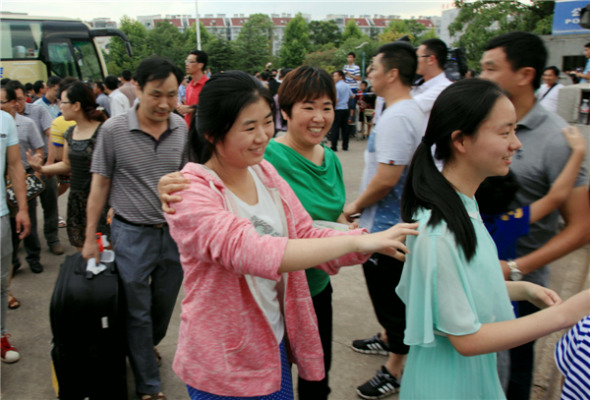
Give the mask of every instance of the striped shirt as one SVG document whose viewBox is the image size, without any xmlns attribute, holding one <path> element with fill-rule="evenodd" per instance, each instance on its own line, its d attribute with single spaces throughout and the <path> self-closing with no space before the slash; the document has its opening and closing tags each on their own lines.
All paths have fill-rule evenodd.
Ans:
<svg viewBox="0 0 590 400">
<path fill-rule="evenodd" d="M 34 121 L 43 139 L 44 143 L 44 153 L 46 157 L 47 155 L 49 138 L 45 132 L 51 128 L 52 122 L 52 118 L 49 112 L 45 107 L 39 105 L 27 103 L 26 102 L 24 112 L 21 114 L 31 119 Z"/>
<path fill-rule="evenodd" d="M 360 86 L 360 82 L 351 77 L 348 76 L 347 73 L 350 73 L 351 75 L 360 77 L 361 75 L 360 67 L 355 64 L 351 65 L 347 64 L 343 66 L 343 72 L 345 73 L 345 77 L 344 79 L 351 89 L 358 89 Z"/>
<path fill-rule="evenodd" d="M 561 397 L 562 400 L 586 400 L 590 398 L 590 314 L 580 321 L 557 342 L 555 352 L 555 358 L 557 366 L 565 377 Z"/>
<path fill-rule="evenodd" d="M 116 213 L 131 222 L 139 224 L 157 224 L 165 222 L 157 189 L 158 181 L 163 175 L 180 170 L 186 162 L 184 150 L 187 139 L 187 128 L 182 118 L 175 114 L 169 114 L 168 129 L 157 139 L 141 130 L 137 116 L 138 104 L 125 113 L 109 119 L 101 126 L 93 156 L 91 171 L 112 180 L 109 196 L 109 203 Z"/>
</svg>

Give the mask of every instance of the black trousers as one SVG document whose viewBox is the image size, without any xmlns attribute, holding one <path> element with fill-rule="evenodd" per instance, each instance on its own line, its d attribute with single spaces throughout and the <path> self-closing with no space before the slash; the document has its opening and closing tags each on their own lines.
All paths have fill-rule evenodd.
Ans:
<svg viewBox="0 0 590 400">
<path fill-rule="evenodd" d="M 343 110 L 335 110 L 335 118 L 330 132 L 331 138 L 331 146 L 332 150 L 337 150 L 337 146 L 340 130 L 342 133 L 342 148 L 346 150 L 348 149 L 349 137 L 349 128 L 348 121 L 349 109 Z"/>
<path fill-rule="evenodd" d="M 533 377 L 534 357 L 534 346 L 535 340 L 523 345 L 510 349 L 510 378 L 508 386 L 507 395 L 507 400 L 529 400 Z M 522 317 L 533 313 L 539 311 L 539 308 L 526 301 L 519 301 L 518 306 L 519 316 Z"/>
<path fill-rule="evenodd" d="M 329 283 L 324 290 L 312 298 L 313 303 L 317 318 L 320 338 L 324 355 L 325 377 L 322 381 L 308 381 L 299 377 L 297 390 L 299 399 L 304 400 L 327 400 L 330 392 L 328 375 L 331 366 L 332 346 L 332 338 L 333 324 L 332 317 L 333 313 L 332 306 L 332 285 Z"/>
<path fill-rule="evenodd" d="M 363 265 L 363 269 L 370 297 L 379 323 L 386 331 L 388 341 L 388 345 L 391 351 L 396 354 L 407 354 L 410 348 L 403 343 L 405 327 L 406 327 L 405 312 L 405 305 L 397 295 L 395 289 L 400 280 L 404 263 L 391 257 L 375 253 Z"/>
</svg>

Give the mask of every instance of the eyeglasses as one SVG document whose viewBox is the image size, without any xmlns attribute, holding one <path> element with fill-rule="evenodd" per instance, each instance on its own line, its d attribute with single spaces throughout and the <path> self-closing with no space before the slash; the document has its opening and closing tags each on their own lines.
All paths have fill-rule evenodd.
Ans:
<svg viewBox="0 0 590 400">
<path fill-rule="evenodd" d="M 190 60 L 185 60 L 185 63 L 190 64 L 194 63 L 198 63 L 198 61 Z"/>
<path fill-rule="evenodd" d="M 60 101 L 60 104 L 73 104 L 76 102 L 72 101 Z"/>
<path fill-rule="evenodd" d="M 421 58 L 427 58 L 432 56 L 432 54 L 428 55 L 419 55 L 416 57 Z"/>
<path fill-rule="evenodd" d="M 6 104 L 10 102 L 11 101 L 0 101 L 0 104 Z"/>
</svg>

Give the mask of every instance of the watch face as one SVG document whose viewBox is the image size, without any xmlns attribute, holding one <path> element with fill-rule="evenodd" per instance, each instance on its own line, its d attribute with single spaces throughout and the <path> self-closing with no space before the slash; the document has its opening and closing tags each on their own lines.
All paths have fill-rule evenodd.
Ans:
<svg viewBox="0 0 590 400">
<path fill-rule="evenodd" d="M 510 280 L 515 281 L 520 281 L 523 277 L 523 273 L 518 270 L 511 270 L 510 275 Z"/>
</svg>

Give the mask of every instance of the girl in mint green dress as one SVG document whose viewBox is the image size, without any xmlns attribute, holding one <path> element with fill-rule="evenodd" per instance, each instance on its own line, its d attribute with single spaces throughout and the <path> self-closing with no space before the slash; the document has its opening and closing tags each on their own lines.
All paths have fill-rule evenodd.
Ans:
<svg viewBox="0 0 590 400">
<path fill-rule="evenodd" d="M 480 183 L 487 177 L 507 174 L 512 157 L 521 145 L 515 133 L 516 117 L 513 105 L 496 85 L 488 81 L 475 79 L 461 81 L 446 88 L 435 102 L 425 135 L 415 154 L 408 173 L 402 199 L 402 216 L 404 221 L 419 221 L 419 236 L 407 238 L 408 255 L 397 293 L 405 304 L 407 325 L 404 341 L 410 349 L 401 384 L 400 399 L 505 399 L 497 374 L 495 352 L 514 347 L 573 324 L 590 312 L 590 291 L 583 292 L 562 303 L 556 292 L 528 282 L 504 282 L 496 248 L 481 219 L 474 195 Z M 527 300 L 542 308 L 553 306 L 534 314 L 514 320 L 510 300 Z M 433 144 L 436 158 L 445 164 L 441 172 L 436 168 L 433 157 Z"/>
</svg>

